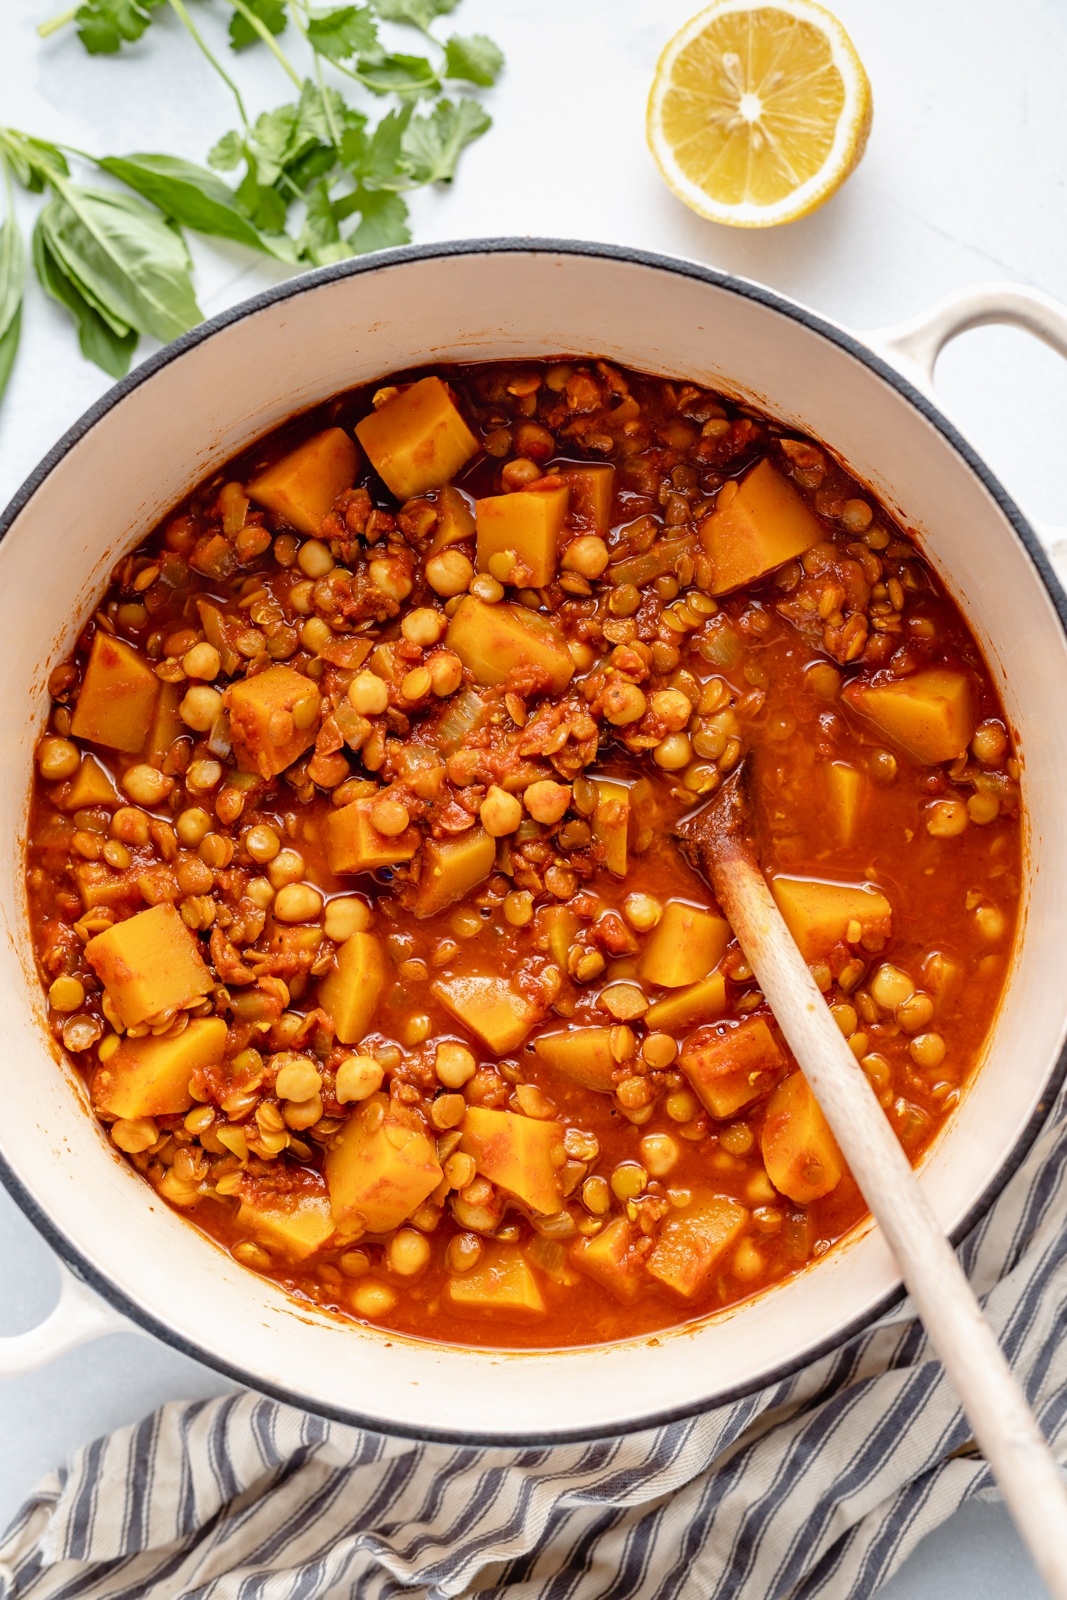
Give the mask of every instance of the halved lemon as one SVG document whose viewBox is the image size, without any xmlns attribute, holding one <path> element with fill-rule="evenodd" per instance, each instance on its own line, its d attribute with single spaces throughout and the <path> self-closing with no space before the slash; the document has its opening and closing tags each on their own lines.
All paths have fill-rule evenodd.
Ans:
<svg viewBox="0 0 1067 1600">
<path fill-rule="evenodd" d="M 669 188 L 692 209 L 714 221 L 745 227 L 763 227 L 797 219 L 812 212 L 838 189 L 862 157 L 872 122 L 872 101 L 869 80 L 847 32 L 833 15 L 812 0 L 717 0 L 674 35 L 661 55 L 649 97 L 647 127 L 649 145 Z"/>
</svg>

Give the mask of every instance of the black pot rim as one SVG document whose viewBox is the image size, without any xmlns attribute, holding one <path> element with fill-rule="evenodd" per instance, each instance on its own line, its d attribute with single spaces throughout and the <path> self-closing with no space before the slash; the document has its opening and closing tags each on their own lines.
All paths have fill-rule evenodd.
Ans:
<svg viewBox="0 0 1067 1600">
<path fill-rule="evenodd" d="M 530 254 L 598 259 L 649 268 L 694 280 L 764 306 L 822 336 L 879 377 L 906 400 L 939 433 L 968 466 L 998 506 L 1035 567 L 1067 636 L 1067 598 L 1032 527 L 992 471 L 936 405 L 860 339 L 804 306 L 760 284 L 687 260 L 627 246 L 553 238 L 493 237 L 400 247 L 323 267 L 276 285 L 210 318 L 148 358 L 95 402 L 62 436 L 16 492 L 0 518 L 0 540 L 38 489 L 77 443 L 118 404 L 165 367 L 222 330 L 269 307 L 349 277 L 423 261 L 466 256 Z M 458 1429 L 419 1428 L 344 1407 L 327 1405 L 258 1378 L 179 1334 L 138 1305 L 81 1254 L 0 1153 L 0 1182 L 67 1267 L 136 1327 L 239 1384 L 297 1408 L 349 1426 L 425 1442 L 491 1448 L 546 1446 L 619 1436 L 658 1427 L 718 1409 L 777 1384 L 840 1347 L 905 1297 L 900 1285 L 842 1328 L 750 1381 L 680 1406 L 643 1414 L 621 1426 L 483 1435 Z M 1061 1051 L 1039 1103 L 1008 1157 L 949 1237 L 955 1246 L 978 1224 L 1025 1159 L 1067 1074 L 1067 1045 Z"/>
</svg>

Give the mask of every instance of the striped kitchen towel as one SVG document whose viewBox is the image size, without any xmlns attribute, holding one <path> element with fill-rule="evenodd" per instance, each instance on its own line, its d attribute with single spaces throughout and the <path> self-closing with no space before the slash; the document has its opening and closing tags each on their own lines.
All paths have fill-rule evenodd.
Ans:
<svg viewBox="0 0 1067 1600">
<path fill-rule="evenodd" d="M 970 1496 L 990 1488 L 989 1472 L 969 1444 L 967 1426 L 907 1302 L 869 1329 L 794 1377 L 726 1408 L 639 1435 L 555 1448 L 472 1450 L 393 1439 L 323 1421 L 245 1392 L 198 1404 L 172 1403 L 139 1424 L 91 1444 L 40 1485 L 0 1545 L 0 1600 L 381 1600 L 412 1594 L 434 1600 L 469 1594 L 500 1600 L 855 1600 L 872 1594 L 921 1538 Z M 1067 1120 L 1063 1095 L 1023 1165 L 961 1251 L 965 1266 L 1059 1460 L 1067 1459 Z"/>
</svg>

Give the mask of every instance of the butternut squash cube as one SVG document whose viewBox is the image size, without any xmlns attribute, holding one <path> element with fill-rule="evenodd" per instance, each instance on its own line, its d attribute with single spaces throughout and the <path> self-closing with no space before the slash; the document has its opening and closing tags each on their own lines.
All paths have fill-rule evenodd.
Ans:
<svg viewBox="0 0 1067 1600">
<path fill-rule="evenodd" d="M 962 673 L 936 666 L 890 682 L 874 684 L 852 683 L 842 691 L 842 698 L 856 711 L 875 724 L 881 733 L 920 763 L 931 765 L 953 760 L 965 752 L 975 731 L 976 717 L 971 683 Z"/>
<path fill-rule="evenodd" d="M 617 1065 L 611 1052 L 610 1044 L 611 1028 L 604 1026 L 577 1026 L 539 1035 L 534 1041 L 534 1051 L 539 1060 L 579 1085 L 593 1091 L 608 1094 L 614 1093 L 613 1072 Z"/>
<path fill-rule="evenodd" d="M 354 442 L 341 428 L 332 427 L 312 437 L 275 463 L 247 485 L 247 495 L 258 504 L 274 512 L 298 532 L 314 538 L 320 534 L 323 520 L 331 510 L 338 496 L 353 485 L 359 462 L 358 450 Z"/>
<path fill-rule="evenodd" d="M 96 806 L 115 808 L 123 802 L 110 774 L 93 755 L 86 754 L 63 799 L 63 809 L 70 811 Z"/>
<path fill-rule="evenodd" d="M 843 1158 L 828 1124 L 803 1073 L 796 1071 L 786 1078 L 773 1093 L 767 1106 L 761 1138 L 761 1150 L 767 1173 L 774 1187 L 798 1204 L 805 1205 L 826 1195 L 838 1185 L 844 1170 Z"/>
<path fill-rule="evenodd" d="M 490 605 L 469 594 L 461 602 L 450 622 L 445 644 L 455 652 L 480 685 L 491 687 L 503 683 L 516 668 L 537 668 L 544 681 L 545 688 L 553 694 L 561 694 L 573 677 L 574 665 L 562 634 L 550 620 L 521 606 L 505 602 Z"/>
<path fill-rule="evenodd" d="M 215 981 L 202 958 L 200 945 L 171 903 L 158 904 L 110 927 L 87 942 L 85 953 L 126 1027 L 135 1026 L 147 1019 L 193 1003 L 212 990 Z"/>
<path fill-rule="evenodd" d="M 604 849 L 603 864 L 614 876 L 625 877 L 628 865 L 628 848 L 631 818 L 629 787 L 624 783 L 608 779 L 594 779 L 599 797 L 593 816 L 593 840 Z"/>
<path fill-rule="evenodd" d="M 475 536 L 475 516 L 464 494 L 452 485 L 447 485 L 438 492 L 436 503 L 438 519 L 429 553 L 436 552 L 451 545 L 463 542 Z"/>
<path fill-rule="evenodd" d="M 327 1192 L 304 1190 L 289 1194 L 262 1193 L 254 1192 L 243 1196 L 236 1222 L 269 1248 L 281 1254 L 290 1262 L 303 1261 L 320 1249 L 336 1230 Z"/>
<path fill-rule="evenodd" d="M 705 1287 L 711 1275 L 744 1228 L 748 1220 L 748 1212 L 737 1200 L 726 1196 L 713 1196 L 687 1208 L 682 1213 L 670 1215 L 663 1225 L 657 1244 L 648 1257 L 647 1270 L 652 1276 L 685 1298 L 692 1299 Z"/>
<path fill-rule="evenodd" d="M 375 1094 L 361 1104 L 336 1136 L 327 1153 L 325 1170 L 334 1222 L 342 1228 L 359 1222 L 372 1234 L 385 1234 L 403 1223 L 436 1188 L 443 1176 L 434 1145 L 418 1115 L 390 1102 L 386 1095 Z"/>
<path fill-rule="evenodd" d="M 225 1050 L 228 1025 L 219 1017 L 192 1019 L 182 1031 L 174 1036 L 123 1038 L 110 1058 L 95 1069 L 92 1080 L 92 1098 L 95 1109 L 103 1115 L 126 1120 L 180 1114 L 194 1103 L 189 1087 L 192 1074 L 221 1061 Z"/>
<path fill-rule="evenodd" d="M 479 571 L 489 571 L 492 557 L 499 555 L 515 556 L 516 576 L 502 580 L 516 583 L 521 587 L 542 588 L 551 582 L 557 570 L 559 545 L 568 506 L 570 490 L 567 484 L 546 477 L 527 490 L 480 499 L 476 502 L 477 566 Z"/>
<path fill-rule="evenodd" d="M 824 769 L 830 808 L 834 819 L 838 840 L 844 846 L 852 842 L 865 795 L 865 779 L 858 769 L 843 761 L 832 761 Z"/>
<path fill-rule="evenodd" d="M 535 1016 L 534 1007 L 502 976 L 468 974 L 450 979 L 439 980 L 432 985 L 432 992 L 454 1018 L 473 1033 L 495 1054 L 504 1055 L 518 1047 L 532 1027 Z"/>
<path fill-rule="evenodd" d="M 824 539 L 826 532 L 795 488 L 764 458 L 746 474 L 731 497 L 729 483 L 721 490 L 715 510 L 699 525 L 699 536 L 714 565 L 711 593 L 720 595 L 756 580 L 804 552 Z"/>
<path fill-rule="evenodd" d="M 563 1131 L 556 1121 L 536 1119 L 516 1113 L 472 1106 L 468 1108 L 461 1126 L 460 1150 L 474 1159 L 477 1172 L 524 1203 L 534 1211 L 545 1215 L 557 1213 L 562 1205 L 559 1172 L 564 1162 Z"/>
<path fill-rule="evenodd" d="M 419 846 L 419 832 L 412 826 L 399 835 L 388 836 L 379 832 L 372 822 L 370 813 L 375 796 L 367 796 L 330 812 L 326 819 L 325 832 L 327 853 L 331 871 L 335 874 L 347 874 L 365 872 L 411 860 Z"/>
<path fill-rule="evenodd" d="M 544 1300 L 531 1268 L 517 1245 L 500 1244 L 490 1247 L 478 1265 L 469 1272 L 449 1277 L 447 1287 L 450 1300 L 459 1307 L 492 1312 L 495 1316 L 523 1319 L 544 1314 Z"/>
<path fill-rule="evenodd" d="M 151 667 L 132 646 L 98 628 L 93 640 L 87 666 L 72 720 L 71 731 L 74 737 L 130 753 L 139 753 L 145 746 L 160 690 L 160 682 Z"/>
<path fill-rule="evenodd" d="M 708 976 L 721 959 L 730 940 L 729 924 L 719 914 L 676 900 L 668 902 L 659 922 L 648 937 L 639 965 L 639 973 L 646 982 L 664 987 L 677 988 L 688 986 Z"/>
<path fill-rule="evenodd" d="M 380 941 L 375 934 L 358 932 L 349 937 L 338 949 L 335 968 L 319 984 L 318 1003 L 332 1018 L 337 1038 L 344 1044 L 358 1043 L 368 1031 L 374 1012 L 389 977 L 387 960 Z"/>
<path fill-rule="evenodd" d="M 776 875 L 771 884 L 773 896 L 805 960 L 810 962 L 825 958 L 834 947 L 844 941 L 855 944 L 865 942 L 869 948 L 879 948 L 890 937 L 892 914 L 889 902 L 879 891 L 869 885 L 836 883 Z"/>
<path fill-rule="evenodd" d="M 567 463 L 561 466 L 558 474 L 570 487 L 570 498 L 567 514 L 567 524 L 586 533 L 605 534 L 610 530 L 615 468 L 609 463 Z"/>
<path fill-rule="evenodd" d="M 477 825 L 458 835 L 439 840 L 428 838 L 423 845 L 418 892 L 413 911 L 417 918 L 427 918 L 454 904 L 489 876 L 493 869 L 496 857 L 496 841 L 481 827 Z"/>
<path fill-rule="evenodd" d="M 719 1029 L 703 1028 L 684 1042 L 679 1063 L 702 1104 L 716 1119 L 727 1120 L 770 1090 L 777 1075 L 785 1065 L 785 1060 L 765 1020 L 757 1016 Z"/>
<path fill-rule="evenodd" d="M 179 707 L 188 684 L 162 683 L 143 754 L 145 760 L 159 765 L 176 739 L 189 731 L 179 715 Z"/>
<path fill-rule="evenodd" d="M 288 767 L 315 742 L 321 706 L 320 691 L 314 682 L 288 666 L 280 664 L 230 685 L 224 696 L 230 719 L 230 732 L 234 753 L 240 769 L 270 779 Z"/>
<path fill-rule="evenodd" d="M 619 1217 L 611 1221 L 595 1236 L 576 1241 L 569 1252 L 571 1261 L 582 1271 L 597 1282 L 623 1304 L 633 1304 L 645 1280 L 644 1257 L 634 1247 L 640 1237 L 627 1219 Z"/>
<path fill-rule="evenodd" d="M 698 982 L 655 1001 L 645 1014 L 644 1021 L 649 1028 L 671 1031 L 696 1023 L 713 1020 L 725 1014 L 727 1001 L 725 976 L 717 970 Z"/>
<path fill-rule="evenodd" d="M 354 432 L 373 466 L 392 493 L 402 501 L 448 484 L 478 449 L 478 441 L 468 427 L 445 384 L 437 376 L 429 376 L 396 394 L 358 423 Z"/>
</svg>

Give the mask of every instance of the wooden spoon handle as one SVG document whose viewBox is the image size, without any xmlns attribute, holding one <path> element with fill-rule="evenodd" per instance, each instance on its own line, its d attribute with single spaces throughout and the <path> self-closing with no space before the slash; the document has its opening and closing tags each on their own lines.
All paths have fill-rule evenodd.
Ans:
<svg viewBox="0 0 1067 1600">
<path fill-rule="evenodd" d="M 769 891 L 766 881 L 743 841 L 722 836 L 704 854 L 718 898 L 795 1057 L 806 1076 L 875 1219 L 887 1237 L 908 1290 L 1037 1567 L 1055 1600 L 1067 1600 L 1067 1490 L 1051 1453 L 949 1243 L 940 1228 L 865 1075 L 840 1032 Z"/>
</svg>

